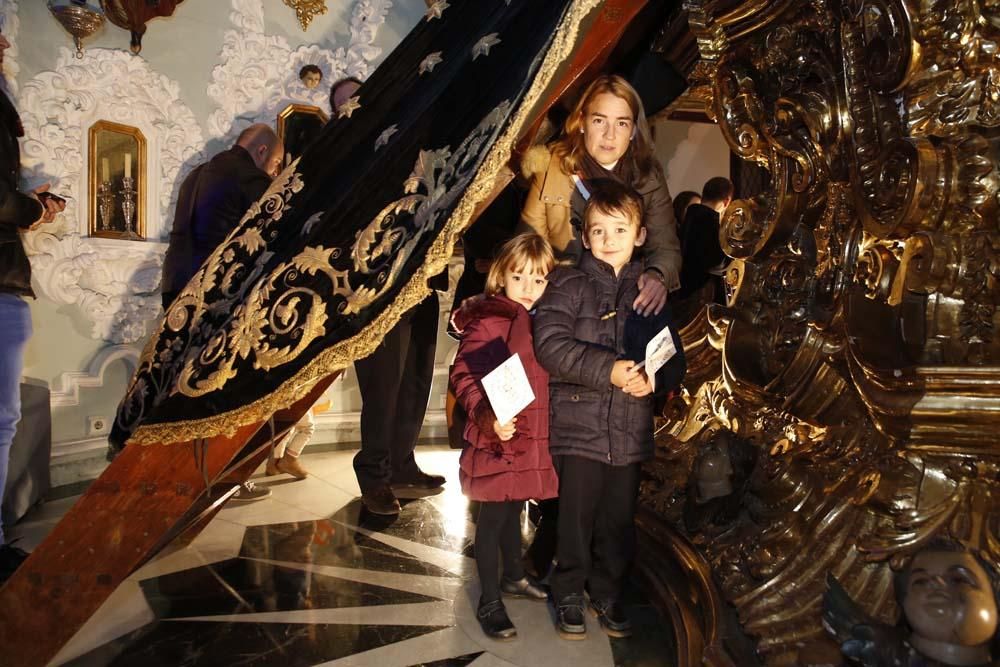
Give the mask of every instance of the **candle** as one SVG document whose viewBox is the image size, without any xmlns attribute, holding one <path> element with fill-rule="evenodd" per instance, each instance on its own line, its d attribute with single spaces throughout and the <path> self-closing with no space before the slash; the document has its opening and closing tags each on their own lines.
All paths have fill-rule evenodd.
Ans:
<svg viewBox="0 0 1000 667">
<path fill-rule="evenodd" d="M 126 178 L 131 178 L 132 175 L 131 170 L 131 153 L 126 153 L 124 163 L 124 174 Z"/>
<path fill-rule="evenodd" d="M 109 173 L 109 162 L 108 158 L 102 158 L 101 162 L 102 164 L 102 182 L 107 182 L 110 180 Z"/>
</svg>

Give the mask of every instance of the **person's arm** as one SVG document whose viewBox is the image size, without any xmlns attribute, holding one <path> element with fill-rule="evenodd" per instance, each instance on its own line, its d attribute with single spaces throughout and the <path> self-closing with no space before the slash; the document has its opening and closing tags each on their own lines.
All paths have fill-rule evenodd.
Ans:
<svg viewBox="0 0 1000 667">
<path fill-rule="evenodd" d="M 658 175 L 657 179 L 658 185 L 644 196 L 645 213 L 644 218 L 646 222 L 647 236 L 644 252 L 646 267 L 659 273 L 668 292 L 674 291 L 680 287 L 679 277 L 682 259 L 680 243 L 677 234 L 672 202 L 666 183 Z"/>
<path fill-rule="evenodd" d="M 26 229 L 30 227 L 41 220 L 46 210 L 42 203 L 35 197 L 21 192 L 0 181 L 0 224 Z"/>
<path fill-rule="evenodd" d="M 495 416 L 481 383 L 483 377 L 490 373 L 509 357 L 509 349 L 494 327 L 489 326 L 484 319 L 475 319 L 466 326 L 455 360 L 450 371 L 450 381 L 456 400 L 484 434 L 494 432 Z"/>
<path fill-rule="evenodd" d="M 551 281 L 538 304 L 534 321 L 534 346 L 537 359 L 553 378 L 601 390 L 611 385 L 611 373 L 616 361 L 616 354 L 606 347 L 578 340 L 575 336 L 576 321 L 580 305 L 579 300 L 573 293 L 573 285 L 584 278 L 571 278 L 567 280 Z"/>
</svg>

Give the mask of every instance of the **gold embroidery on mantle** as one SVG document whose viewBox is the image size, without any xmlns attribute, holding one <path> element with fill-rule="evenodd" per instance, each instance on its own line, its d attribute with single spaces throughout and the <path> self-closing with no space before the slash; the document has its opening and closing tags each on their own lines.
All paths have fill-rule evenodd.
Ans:
<svg viewBox="0 0 1000 667">
<path fill-rule="evenodd" d="M 427 280 L 445 268 L 452 256 L 455 243 L 469 223 L 475 206 L 492 192 L 497 174 L 506 167 L 514 144 L 527 125 L 533 108 L 551 83 L 556 72 L 575 48 L 579 27 L 589 13 L 601 4 L 601 0 L 575 0 L 567 11 L 532 83 L 500 138 L 496 141 L 429 250 L 422 266 L 409 279 L 390 306 L 357 335 L 334 345 L 318 355 L 294 376 L 285 381 L 274 391 L 250 404 L 212 417 L 168 423 L 141 425 L 128 440 L 129 445 L 169 444 L 222 435 L 231 435 L 241 426 L 266 420 L 270 415 L 302 398 L 317 381 L 372 353 L 385 334 L 397 323 L 404 313 L 422 301 L 429 293 Z M 179 331 L 187 320 L 180 305 L 195 305 L 195 318 L 204 305 L 200 297 L 209 286 L 199 287 L 198 279 L 213 281 L 210 270 L 224 250 L 220 247 L 169 309 L 162 325 Z M 279 214 L 283 201 L 278 195 L 285 183 L 300 178 L 296 172 L 297 160 L 278 179 L 260 201 L 276 208 Z M 256 205 L 246 215 L 252 217 L 260 212 Z M 224 382 L 222 374 L 209 382 Z"/>
</svg>

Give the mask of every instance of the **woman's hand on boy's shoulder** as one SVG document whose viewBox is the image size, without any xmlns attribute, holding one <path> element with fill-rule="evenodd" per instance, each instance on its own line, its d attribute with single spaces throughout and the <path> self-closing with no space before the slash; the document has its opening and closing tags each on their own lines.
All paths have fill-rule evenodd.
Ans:
<svg viewBox="0 0 1000 667">
<path fill-rule="evenodd" d="M 658 315 L 667 303 L 667 290 L 663 276 L 657 270 L 646 270 L 639 277 L 637 283 L 639 293 L 633 303 L 633 309 L 641 316 Z"/>
</svg>

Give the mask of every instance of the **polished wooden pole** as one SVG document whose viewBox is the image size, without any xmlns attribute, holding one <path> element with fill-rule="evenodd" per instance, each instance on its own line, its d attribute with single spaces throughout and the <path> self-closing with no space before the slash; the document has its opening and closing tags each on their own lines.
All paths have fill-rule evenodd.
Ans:
<svg viewBox="0 0 1000 667">
<path fill-rule="evenodd" d="M 270 452 L 271 428 L 266 421 L 243 426 L 232 435 L 178 443 L 127 446 L 80 498 L 50 534 L 0 590 L 0 664 L 15 667 L 45 666 L 124 580 L 179 535 L 187 542 L 203 528 L 242 482 L 248 478 Z M 318 383 L 304 399 L 274 415 L 276 435 L 286 432 L 323 393 L 336 376 L 332 376 Z M 217 487 L 209 494 L 206 483 Z"/>
</svg>

